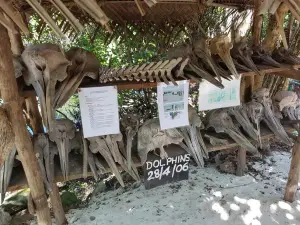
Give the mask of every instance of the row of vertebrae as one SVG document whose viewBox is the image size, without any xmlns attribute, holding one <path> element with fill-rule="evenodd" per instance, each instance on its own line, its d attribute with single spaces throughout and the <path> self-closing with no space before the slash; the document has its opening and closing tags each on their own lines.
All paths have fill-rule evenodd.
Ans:
<svg viewBox="0 0 300 225">
<path fill-rule="evenodd" d="M 114 68 L 110 69 L 103 69 L 100 73 L 99 79 L 100 83 L 105 83 L 115 81 L 131 81 L 136 80 L 134 81 L 155 82 L 163 82 L 170 85 L 170 82 L 175 85 L 177 85 L 175 80 L 179 78 L 183 78 L 183 69 L 188 62 L 188 58 L 183 60 L 180 56 L 179 58 L 157 62 L 145 63 L 141 65 L 131 66 L 118 69 Z"/>
</svg>

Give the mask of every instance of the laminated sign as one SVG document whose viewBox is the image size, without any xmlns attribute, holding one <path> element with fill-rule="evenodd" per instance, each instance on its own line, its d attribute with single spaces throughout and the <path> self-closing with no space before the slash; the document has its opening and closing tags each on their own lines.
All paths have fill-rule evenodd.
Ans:
<svg viewBox="0 0 300 225">
<path fill-rule="evenodd" d="M 189 85 L 188 81 L 177 81 L 178 86 L 172 85 L 174 84 L 167 85 L 164 83 L 159 83 L 157 87 L 157 96 L 159 116 L 160 126 L 162 130 L 178 127 L 186 126 L 189 125 L 188 114 L 188 99 Z"/>
<path fill-rule="evenodd" d="M 199 86 L 199 111 L 209 110 L 213 109 L 229 107 L 236 106 L 240 105 L 240 87 L 241 77 L 240 75 L 238 79 L 234 78 L 230 81 L 223 78 L 222 79 L 222 83 L 225 87 L 223 89 L 219 88 L 205 80 L 205 81 L 201 82 Z"/>
<path fill-rule="evenodd" d="M 115 86 L 105 86 L 107 87 L 84 88 L 79 89 L 79 99 L 83 130 L 84 138 L 106 135 L 120 133 L 119 120 L 118 108 L 117 89 Z"/>
</svg>

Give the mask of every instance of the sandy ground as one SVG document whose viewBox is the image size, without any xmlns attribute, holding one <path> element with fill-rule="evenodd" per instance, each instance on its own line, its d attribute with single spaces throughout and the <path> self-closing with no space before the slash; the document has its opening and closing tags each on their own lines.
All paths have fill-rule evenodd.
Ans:
<svg viewBox="0 0 300 225">
<path fill-rule="evenodd" d="M 70 210 L 67 216 L 70 224 L 75 225 L 160 225 L 198 224 L 205 225 L 221 225 L 225 224 L 236 225 L 247 225 L 300 224 L 300 191 L 298 190 L 298 196 L 296 201 L 292 204 L 282 201 L 290 163 L 290 153 L 284 152 L 274 152 L 273 156 L 268 157 L 263 161 L 256 162 L 251 166 L 257 171 L 242 177 L 238 177 L 234 175 L 222 174 L 213 166 L 202 168 L 191 167 L 189 180 L 166 185 L 154 188 L 150 190 L 145 190 L 143 184 L 136 183 L 127 189 L 120 188 L 116 190 L 100 194 L 92 198 L 86 208 Z"/>
</svg>

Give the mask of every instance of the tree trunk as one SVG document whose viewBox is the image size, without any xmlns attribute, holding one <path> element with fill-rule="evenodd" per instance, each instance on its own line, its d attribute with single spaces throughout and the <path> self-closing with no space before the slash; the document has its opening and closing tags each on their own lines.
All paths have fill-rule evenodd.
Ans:
<svg viewBox="0 0 300 225">
<path fill-rule="evenodd" d="M 299 133 L 296 141 L 293 147 L 291 164 L 289 174 L 288 181 L 286 187 L 284 198 L 285 201 L 293 202 L 295 199 L 300 173 L 300 136 Z"/>
<path fill-rule="evenodd" d="M 12 124 L 13 130 L 15 134 L 15 144 L 27 178 L 28 184 L 30 188 L 33 201 L 36 210 L 37 220 L 39 225 L 51 225 L 50 211 L 48 207 L 47 200 L 40 170 L 33 149 L 32 143 L 24 121 L 23 116 L 20 99 L 16 82 L 12 58 L 11 46 L 7 30 L 0 24 L 0 53 L 1 57 L 0 64 L 0 86 L 1 96 L 8 113 L 9 118 Z"/>
</svg>

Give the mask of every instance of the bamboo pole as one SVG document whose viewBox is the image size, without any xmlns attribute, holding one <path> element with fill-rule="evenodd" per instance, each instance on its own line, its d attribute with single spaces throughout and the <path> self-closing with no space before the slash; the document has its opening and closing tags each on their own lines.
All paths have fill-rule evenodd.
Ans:
<svg viewBox="0 0 300 225">
<path fill-rule="evenodd" d="M 50 211 L 48 207 L 44 186 L 36 157 L 35 157 L 31 140 L 24 121 L 23 116 L 20 98 L 18 94 L 18 90 L 14 72 L 10 42 L 7 30 L 0 24 L 0 53 L 1 57 L 0 64 L 0 90 L 3 101 L 8 113 L 15 135 L 15 143 L 19 157 L 22 163 L 31 192 L 32 197 L 35 207 L 37 219 L 39 225 L 51 225 Z"/>
<path fill-rule="evenodd" d="M 292 158 L 291 163 L 288 180 L 285 191 L 284 200 L 287 201 L 292 202 L 295 200 L 300 173 L 300 135 L 299 133 L 296 141 L 293 147 L 292 154 Z"/>
</svg>

